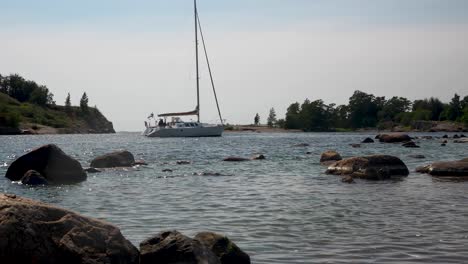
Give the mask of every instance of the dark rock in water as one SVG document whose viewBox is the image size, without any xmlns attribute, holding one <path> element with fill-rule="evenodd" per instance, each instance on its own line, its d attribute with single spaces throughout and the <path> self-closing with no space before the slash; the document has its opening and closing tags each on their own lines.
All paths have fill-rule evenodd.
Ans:
<svg viewBox="0 0 468 264">
<path fill-rule="evenodd" d="M 373 143 L 376 142 L 372 139 L 368 137 L 361 142 L 363 143 Z"/>
<path fill-rule="evenodd" d="M 311 155 L 313 153 L 311 152 L 306 152 L 307 155 Z"/>
<path fill-rule="evenodd" d="M 453 139 L 459 139 L 461 137 L 459 135 L 455 134 L 453 137 Z"/>
<path fill-rule="evenodd" d="M 441 137 L 447 139 L 448 137 L 448 135 L 445 135 Z"/>
<path fill-rule="evenodd" d="M 311 145 L 306 143 L 301 143 L 299 144 L 293 145 L 293 147 L 307 147 Z"/>
<path fill-rule="evenodd" d="M 253 157 L 252 156 L 252 160 L 264 160 L 267 158 L 262 154 L 258 155 L 257 155 Z"/>
<path fill-rule="evenodd" d="M 221 263 L 215 254 L 202 245 L 199 241 L 190 238 L 176 231 L 168 231 L 160 233 L 157 235 L 140 243 L 140 264 L 152 264 L 156 263 L 175 264 L 181 263 L 194 264 L 200 264 L 204 263 L 209 264 L 219 264 Z"/>
<path fill-rule="evenodd" d="M 379 134 L 375 136 L 375 139 L 380 139 L 381 134 Z"/>
<path fill-rule="evenodd" d="M 442 143 L 441 146 L 446 146 L 446 143 Z"/>
<path fill-rule="evenodd" d="M 350 144 L 351 147 L 356 148 L 360 148 L 361 146 L 361 144 Z"/>
<path fill-rule="evenodd" d="M 80 163 L 76 160 L 67 155 L 59 148 L 55 145 L 46 145 L 33 150 L 14 161 L 9 167 L 5 176 L 12 181 L 20 181 L 27 171 L 32 170 L 36 171 L 46 179 L 51 184 L 70 184 L 87 180 L 87 176 Z"/>
<path fill-rule="evenodd" d="M 46 179 L 38 172 L 33 170 L 28 170 L 22 178 L 21 181 L 22 184 L 27 185 L 48 185 L 48 183 Z"/>
<path fill-rule="evenodd" d="M 411 141 L 409 142 L 407 142 L 402 145 L 403 146 L 407 148 L 420 148 L 420 146 L 416 145 L 416 143 Z"/>
<path fill-rule="evenodd" d="M 163 169 L 162 172 L 173 172 L 173 170 L 171 169 Z"/>
<path fill-rule="evenodd" d="M 167 231 L 159 234 L 152 238 L 143 241 L 140 245 L 140 264 L 147 264 L 159 263 L 172 264 L 180 264 L 184 263 L 191 264 L 250 264 L 250 257 L 245 253 L 236 245 L 226 237 L 214 233 L 206 232 L 197 234 L 194 239 L 188 237 L 176 231 Z"/>
<path fill-rule="evenodd" d="M 427 173 L 433 176 L 438 176 L 445 177 L 443 176 L 454 177 L 461 177 L 468 176 L 468 158 L 456 161 L 438 162 L 422 167 L 418 167 L 415 171 L 422 173 Z"/>
<path fill-rule="evenodd" d="M 126 167 L 130 167 L 134 165 L 135 161 L 133 154 L 128 151 L 118 151 L 110 153 L 99 156 L 92 160 L 90 167 L 99 168 L 105 168 Z"/>
<path fill-rule="evenodd" d="M 220 261 L 221 264 L 250 264 L 250 257 L 228 238 L 224 236 L 210 232 L 201 232 L 196 235 L 193 239 L 198 241 L 206 248 L 213 252 L 217 257 Z"/>
<path fill-rule="evenodd" d="M 443 144 L 447 144 L 448 142 L 449 141 L 445 140 L 441 142 Z"/>
<path fill-rule="evenodd" d="M 378 139 L 379 139 L 380 142 L 387 143 L 395 143 L 411 141 L 411 137 L 409 135 L 405 134 L 396 133 L 394 134 L 381 134 Z"/>
<path fill-rule="evenodd" d="M 409 157 L 417 159 L 424 159 L 427 158 L 423 155 L 409 155 Z"/>
<path fill-rule="evenodd" d="M 461 133 L 460 138 L 466 138 L 466 137 L 463 133 L 462 135 Z"/>
<path fill-rule="evenodd" d="M 337 161 L 342 160 L 342 158 L 340 154 L 338 152 L 334 151 L 327 151 L 321 154 L 320 162 L 323 164 L 328 163 L 332 163 Z"/>
<path fill-rule="evenodd" d="M 86 167 L 85 172 L 90 173 L 98 173 L 102 172 L 102 171 L 92 167 L 88 168 L 87 169 Z"/>
<path fill-rule="evenodd" d="M 228 157 L 224 159 L 223 160 L 223 161 L 232 162 L 240 162 L 249 161 L 250 159 L 239 157 Z"/>
<path fill-rule="evenodd" d="M 187 165 L 191 164 L 191 161 L 177 161 L 176 164 L 179 165 Z"/>
<path fill-rule="evenodd" d="M 231 174 L 223 174 L 215 172 L 202 172 L 200 173 L 193 173 L 194 176 L 234 176 Z"/>
<path fill-rule="evenodd" d="M 145 166 L 149 164 L 147 163 L 143 160 L 136 160 L 133 165 L 135 166 L 136 165 L 144 165 Z"/>
<path fill-rule="evenodd" d="M 118 228 L 99 220 L 88 218 L 67 210 L 43 203 L 13 195 L 6 195 L 0 194 L 0 235 L 1 239 L 0 246 L 0 259 L 2 263 L 18 263 L 61 264 L 66 263 L 71 264 L 86 263 L 90 264 L 99 263 L 120 264 L 125 263 L 134 264 L 138 263 L 139 252 L 130 242 L 123 237 Z"/>
<path fill-rule="evenodd" d="M 326 172 L 327 174 L 342 175 L 349 175 L 355 178 L 361 178 L 371 180 L 383 180 L 398 177 L 407 176 L 409 173 L 407 166 L 397 157 L 385 155 L 373 155 L 375 156 L 354 157 L 338 161 L 329 166 Z"/>
<path fill-rule="evenodd" d="M 350 183 L 355 183 L 355 182 L 352 176 L 348 175 L 346 176 L 344 176 L 341 180 L 342 182 L 352 184 Z"/>
</svg>

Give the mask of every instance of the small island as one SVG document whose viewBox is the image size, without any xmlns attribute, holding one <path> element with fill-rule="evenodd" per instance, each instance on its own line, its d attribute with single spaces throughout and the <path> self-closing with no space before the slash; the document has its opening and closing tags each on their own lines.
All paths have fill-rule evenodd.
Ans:
<svg viewBox="0 0 468 264">
<path fill-rule="evenodd" d="M 82 95 L 79 106 L 72 106 L 69 93 L 67 97 L 64 105 L 57 105 L 54 100 L 53 95 L 46 86 L 37 84 L 35 81 L 28 80 L 17 74 L 12 74 L 8 76 L 2 76 L 0 73 L 0 135 L 33 134 L 74 134 L 97 133 L 115 133 L 112 123 L 95 107 L 88 107 L 88 97 L 86 93 Z"/>
</svg>

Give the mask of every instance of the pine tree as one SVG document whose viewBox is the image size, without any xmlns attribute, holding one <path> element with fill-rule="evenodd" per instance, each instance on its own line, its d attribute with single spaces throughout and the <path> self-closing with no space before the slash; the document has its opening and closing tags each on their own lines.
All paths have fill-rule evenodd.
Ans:
<svg viewBox="0 0 468 264">
<path fill-rule="evenodd" d="M 69 92 L 66 98 L 65 105 L 65 109 L 67 112 L 71 112 L 71 101 L 70 94 Z"/>
<path fill-rule="evenodd" d="M 87 112 L 88 110 L 88 102 L 89 100 L 87 95 L 86 92 L 84 92 L 81 98 L 80 103 L 80 107 L 82 111 L 83 112 Z"/>
<path fill-rule="evenodd" d="M 267 124 L 269 127 L 273 127 L 276 123 L 277 119 L 276 118 L 276 114 L 274 108 L 271 108 L 269 114 L 267 121 Z"/>
<path fill-rule="evenodd" d="M 260 117 L 258 113 L 257 113 L 254 118 L 254 123 L 257 127 L 260 123 Z"/>
</svg>

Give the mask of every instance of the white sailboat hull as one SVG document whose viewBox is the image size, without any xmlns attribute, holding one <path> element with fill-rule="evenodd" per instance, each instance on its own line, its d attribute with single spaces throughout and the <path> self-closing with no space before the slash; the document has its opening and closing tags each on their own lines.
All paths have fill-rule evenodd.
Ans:
<svg viewBox="0 0 468 264">
<path fill-rule="evenodd" d="M 221 137 L 224 130 L 224 126 L 201 126 L 199 127 L 185 127 L 181 128 L 177 127 L 150 127 L 145 130 L 143 134 L 148 137 L 159 137 L 163 138 L 168 137 Z"/>
</svg>

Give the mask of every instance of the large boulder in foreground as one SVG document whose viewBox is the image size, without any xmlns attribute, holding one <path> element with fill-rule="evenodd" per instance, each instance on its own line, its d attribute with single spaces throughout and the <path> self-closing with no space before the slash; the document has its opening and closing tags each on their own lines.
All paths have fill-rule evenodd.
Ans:
<svg viewBox="0 0 468 264">
<path fill-rule="evenodd" d="M 169 231 L 160 233 L 154 237 L 143 241 L 140 245 L 140 264 L 162 263 L 169 264 L 177 264 L 181 263 L 194 264 L 250 264 L 250 257 L 242 251 L 232 242 L 226 237 L 217 234 L 205 232 L 197 234 L 194 239 L 188 237 L 176 231 Z"/>
<path fill-rule="evenodd" d="M 460 177 L 468 176 L 468 158 L 457 161 L 436 162 L 432 164 L 417 168 L 416 171 L 421 173 L 425 173 L 429 174 L 433 176 L 438 176 L 445 177 L 443 176 L 452 177 L 457 177 L 462 176 Z"/>
<path fill-rule="evenodd" d="M 327 151 L 321 154 L 320 163 L 325 164 L 330 164 L 337 161 L 342 160 L 342 158 L 340 154 L 338 152 L 334 151 Z"/>
<path fill-rule="evenodd" d="M 132 244 L 123 237 L 118 228 L 104 222 L 79 215 L 73 212 L 43 203 L 13 195 L 0 194 L 0 258 L 2 263 L 10 263 L 27 264 L 31 263 L 46 264 L 73 264 L 83 263 L 88 264 L 107 263 L 111 264 L 138 263 L 139 252 Z"/>
<path fill-rule="evenodd" d="M 397 157 L 386 155 L 372 155 L 374 156 L 354 157 L 335 162 L 329 166 L 326 172 L 327 174 L 342 175 L 349 175 L 355 178 L 361 178 L 371 180 L 383 180 L 398 177 L 403 177 L 408 175 L 409 171 L 406 165 Z"/>
<path fill-rule="evenodd" d="M 12 181 L 20 181 L 28 171 L 33 170 L 37 172 L 49 182 L 49 184 L 70 184 L 87 180 L 87 176 L 81 165 L 78 161 L 67 155 L 58 147 L 55 145 L 51 144 L 39 147 L 20 157 L 10 165 L 5 176 Z"/>
<path fill-rule="evenodd" d="M 411 141 L 411 137 L 409 135 L 400 133 L 393 133 L 391 134 L 381 134 L 376 137 L 377 138 L 378 138 L 380 142 L 387 143 L 395 143 L 406 142 Z"/>
<path fill-rule="evenodd" d="M 118 151 L 102 155 L 97 157 L 93 159 L 90 165 L 90 167 L 97 168 L 105 168 L 126 167 L 130 167 L 134 165 L 135 164 L 135 160 L 133 154 L 128 151 L 123 150 L 125 151 Z"/>
</svg>

